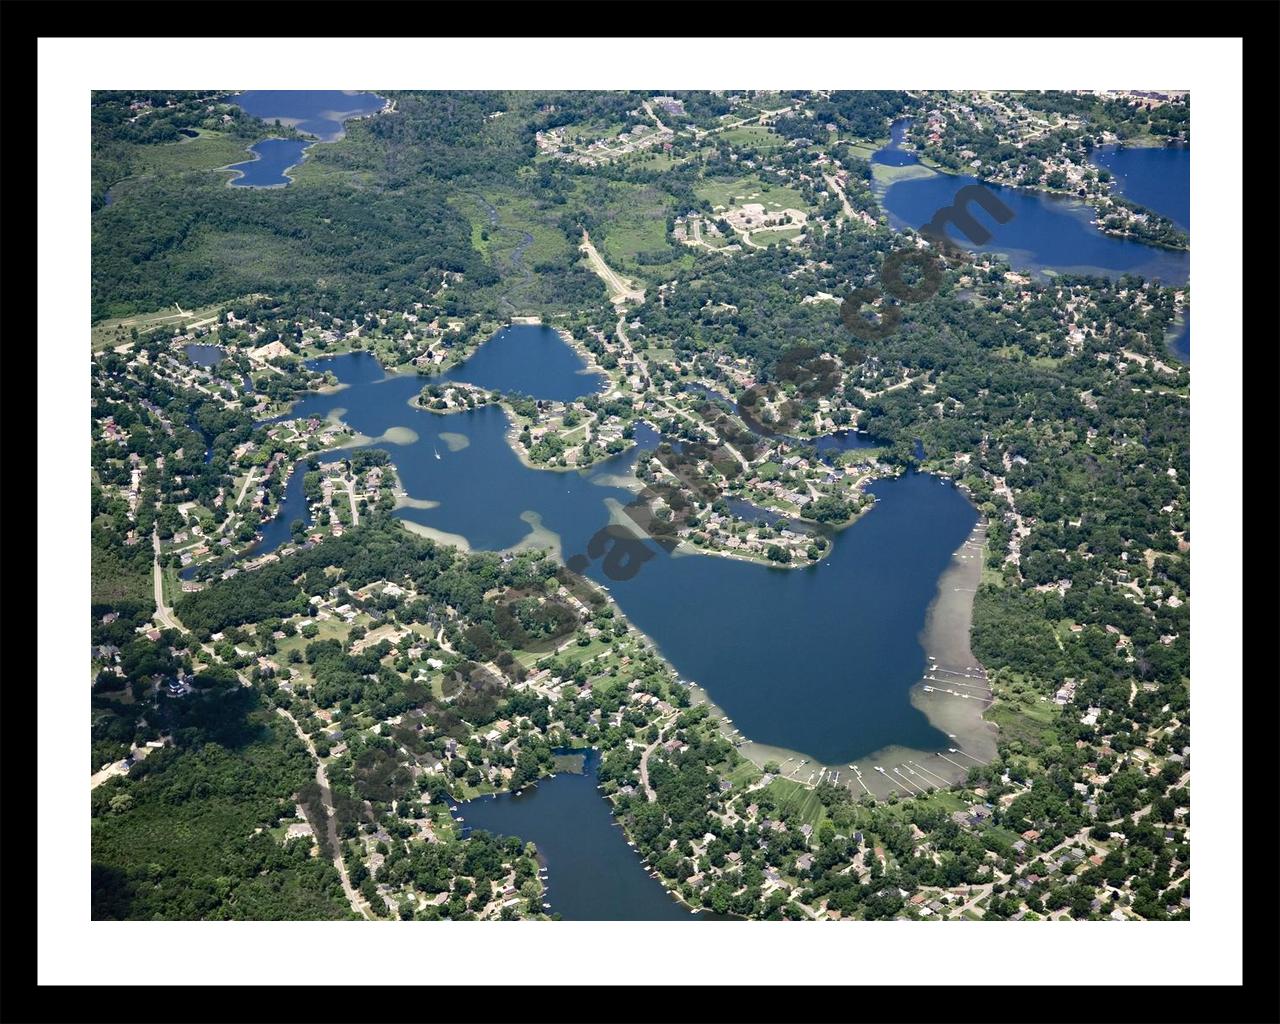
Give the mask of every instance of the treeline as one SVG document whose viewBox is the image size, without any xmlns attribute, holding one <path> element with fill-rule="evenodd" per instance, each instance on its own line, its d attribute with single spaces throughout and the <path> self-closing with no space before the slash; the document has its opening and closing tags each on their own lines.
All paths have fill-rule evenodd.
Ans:
<svg viewBox="0 0 1280 1024">
<path fill-rule="evenodd" d="M 1178 551 L 1180 535 L 1188 540 L 1187 495 L 1189 464 L 1185 371 L 1155 373 L 1150 360 L 1163 358 L 1162 338 L 1173 309 L 1173 292 L 1131 275 L 1115 280 L 1061 276 L 1050 286 L 1010 288 L 999 265 L 985 272 L 965 266 L 971 284 L 963 294 L 955 291 L 955 271 L 945 271 L 938 295 L 899 307 L 902 321 L 882 339 L 855 339 L 841 322 L 838 305 L 799 301 L 821 290 L 839 296 L 877 272 L 893 235 L 844 229 L 815 240 L 804 266 L 798 254 L 769 251 L 732 264 L 700 259 L 693 274 L 641 312 L 642 327 L 630 332 L 637 345 L 667 344 L 698 368 L 711 365 L 701 355 L 723 350 L 752 358 L 770 380 L 783 353 L 806 346 L 845 356 L 855 368 L 846 383 L 867 389 L 843 396 L 861 412 L 857 425 L 891 446 L 885 461 L 919 467 L 912 443 L 920 437 L 932 466 L 955 474 L 954 453 L 967 453 L 971 460 L 959 474 L 991 522 L 992 564 L 1025 599 L 979 593 L 975 622 L 975 653 L 1047 685 L 1068 675 L 1083 675 L 1128 689 L 1130 681 L 1157 683 L 1164 694 L 1189 673 L 1187 605 L 1146 599 L 1144 587 L 1154 584 L 1186 601 L 1186 556 Z M 1003 563 L 1009 548 L 1008 504 L 993 492 L 989 477 L 1003 477 L 1035 527 L 1022 541 L 1020 567 Z M 1063 653 L 1053 635 L 1057 622 L 1068 619 L 1084 627 Z M 928 382 L 928 393 L 920 385 L 883 390 L 908 376 Z M 801 415 L 817 411 L 816 396 L 799 400 Z M 1063 594 L 1031 590 L 1070 581 Z M 1108 626 L 1128 639 L 1121 651 Z M 1071 329 L 1086 335 L 1072 344 Z M 1125 351 L 1148 360 L 1145 368 Z"/>
<path fill-rule="evenodd" d="M 504 567 L 498 554 L 485 552 L 462 556 L 450 547 L 408 534 L 394 517 L 371 512 L 369 522 L 309 550 L 297 552 L 277 562 L 215 583 L 201 591 L 181 595 L 174 608 L 185 626 L 203 635 L 252 622 L 310 612 L 309 596 L 327 594 L 334 581 L 323 571 L 328 568 L 340 569 L 342 586 L 354 591 L 375 581 L 408 579 L 423 597 L 448 605 L 469 616 L 482 613 L 483 595 L 496 585 L 525 586 L 535 582 L 527 574 L 536 570 L 534 559 L 518 559 Z M 535 581 L 539 585 L 554 569 L 542 563 Z"/>
<path fill-rule="evenodd" d="M 178 302 L 187 307 L 228 301 L 254 292 L 288 296 L 294 304 L 307 304 L 349 317 L 360 308 L 408 308 L 440 287 L 443 271 L 461 272 L 475 288 L 494 278 L 491 270 L 471 247 L 469 225 L 441 197 L 425 187 L 407 188 L 397 193 L 353 193 L 349 187 L 331 183 L 272 190 L 226 188 L 210 181 L 207 172 L 154 179 L 139 187 L 128 202 L 112 205 L 93 220 L 93 319 L 162 308 Z"/>
<path fill-rule="evenodd" d="M 343 919 L 351 917 L 333 864 L 310 856 L 311 840 L 296 840 L 284 845 L 268 831 L 283 818 L 294 816 L 294 797 L 312 777 L 312 763 L 304 747 L 278 717 L 258 707 L 256 694 L 238 687 L 230 694 L 182 698 L 187 719 L 179 745 L 156 750 L 135 765 L 127 778 L 112 780 L 92 792 L 92 916 L 94 920 L 262 920 Z"/>
<path fill-rule="evenodd" d="M 1145 243 L 1177 251 L 1187 251 L 1189 247 L 1189 236 L 1170 219 L 1148 208 L 1114 194 L 1111 198 L 1113 205 L 1127 211 L 1131 216 L 1103 213 L 1102 226 L 1114 232 L 1122 233 Z"/>
<path fill-rule="evenodd" d="M 1123 140 L 1145 132 L 1171 140 L 1190 142 L 1190 95 L 1149 109 L 1142 101 L 1100 97 L 1096 95 L 1049 90 L 1041 92 L 1028 92 L 1015 94 L 1028 106 L 1042 111 L 1076 115 L 1086 118 L 1098 132 L 1110 131 Z"/>
<path fill-rule="evenodd" d="M 886 136 L 890 121 L 902 115 L 912 100 L 906 92 L 899 90 L 832 91 L 827 98 L 811 104 L 814 114 L 807 131 L 801 131 L 799 126 L 790 120 L 785 128 L 776 129 L 789 137 L 805 134 L 815 137 L 813 133 L 819 129 L 825 134 L 825 123 L 834 123 L 840 132 L 851 134 L 858 138 L 877 139 Z M 816 135 L 820 140 L 824 135 Z"/>
<path fill-rule="evenodd" d="M 227 100 L 225 91 L 139 91 L 98 90 L 91 95 L 91 209 L 96 212 L 106 205 L 106 194 L 114 183 L 135 173 L 135 158 L 139 147 L 178 143 L 202 130 L 213 130 L 249 142 L 270 133 L 277 136 L 299 136 L 293 128 L 271 126 Z"/>
</svg>

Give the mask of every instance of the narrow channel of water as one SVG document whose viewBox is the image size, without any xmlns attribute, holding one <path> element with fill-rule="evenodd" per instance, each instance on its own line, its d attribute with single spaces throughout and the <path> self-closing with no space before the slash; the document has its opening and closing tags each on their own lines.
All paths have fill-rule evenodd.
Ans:
<svg viewBox="0 0 1280 1024">
<path fill-rule="evenodd" d="M 599 753 L 593 749 L 569 752 L 584 755 L 583 773 L 561 772 L 553 778 L 546 778 L 522 792 L 483 797 L 460 804 L 457 815 L 463 819 L 464 831 L 477 829 L 534 842 L 547 869 L 545 901 L 550 904 L 548 911 L 566 920 L 679 920 L 718 919 L 706 911 L 696 914 L 672 897 L 644 864 L 613 817 L 609 804 L 598 791 Z"/>
</svg>

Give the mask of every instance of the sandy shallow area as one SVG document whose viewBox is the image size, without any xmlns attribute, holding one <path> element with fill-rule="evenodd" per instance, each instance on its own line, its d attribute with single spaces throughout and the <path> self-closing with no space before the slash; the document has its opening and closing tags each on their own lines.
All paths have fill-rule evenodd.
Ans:
<svg viewBox="0 0 1280 1024">
<path fill-rule="evenodd" d="M 733 723 L 702 688 L 693 684 L 690 692 L 710 706 L 725 734 L 737 743 L 739 752 L 760 767 L 772 760 L 782 767 L 782 776 L 809 785 L 823 780 L 848 787 L 856 796 L 886 797 L 894 791 L 901 796 L 916 795 L 930 788 L 944 788 L 963 781 L 971 767 L 988 762 L 995 756 L 997 727 L 982 717 L 992 701 L 984 670 L 972 655 L 969 640 L 974 595 L 980 578 L 986 523 L 980 520 L 939 578 L 937 594 L 929 607 L 920 640 L 928 658 L 925 673 L 910 691 L 910 700 L 947 738 L 947 746 L 932 751 L 891 745 L 847 764 L 822 764 L 802 752 L 752 741 L 739 733 Z"/>
<path fill-rule="evenodd" d="M 727 737 L 734 741 L 740 753 L 759 766 L 773 760 L 782 767 L 782 776 L 809 785 L 824 780 L 848 787 L 855 796 L 917 795 L 931 788 L 943 788 L 962 782 L 972 766 L 990 761 L 995 756 L 997 728 L 982 717 L 992 698 L 985 672 L 973 656 L 969 642 L 974 596 L 980 579 L 987 524 L 980 519 L 941 575 L 919 639 L 927 657 L 925 673 L 910 691 L 910 701 L 947 737 L 946 746 L 930 751 L 891 745 L 847 764 L 828 765 L 816 761 L 803 752 L 756 742 L 740 733 L 721 707 L 696 683 L 689 684 L 695 701 L 706 703 Z M 537 548 L 549 550 L 554 560 L 565 562 L 559 535 L 544 526 L 538 513 L 531 510 L 521 514 L 531 531 L 508 552 Z M 472 548 L 467 538 L 403 519 L 402 524 L 412 532 L 469 552 Z M 639 538 L 646 539 L 646 534 L 615 498 L 605 498 L 609 524 L 622 526 Z M 344 448 L 379 442 L 398 444 L 413 443 L 418 436 L 407 428 L 393 428 L 377 439 L 357 434 Z M 597 476 L 595 482 L 640 493 L 642 486 L 633 473 Z M 439 502 L 397 494 L 397 507 L 432 508 Z M 673 553 L 707 555 L 717 554 L 683 543 Z M 339 421 L 345 410 L 334 410 L 328 418 Z"/>
</svg>

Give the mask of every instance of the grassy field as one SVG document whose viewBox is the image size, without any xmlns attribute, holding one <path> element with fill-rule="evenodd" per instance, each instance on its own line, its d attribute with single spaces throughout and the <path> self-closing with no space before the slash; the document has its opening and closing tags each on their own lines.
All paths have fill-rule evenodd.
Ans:
<svg viewBox="0 0 1280 1024">
<path fill-rule="evenodd" d="M 750 234 L 751 241 L 758 246 L 767 247 L 771 245 L 782 244 L 803 234 L 803 228 L 795 227 L 756 231 Z"/>
<path fill-rule="evenodd" d="M 665 363 L 672 362 L 675 358 L 675 353 L 673 349 L 660 347 L 652 344 L 645 354 L 646 361 L 653 363 Z"/>
<path fill-rule="evenodd" d="M 776 801 L 779 814 L 794 814 L 803 823 L 810 824 L 816 830 L 821 821 L 825 816 L 825 808 L 819 799 L 815 790 L 788 779 L 777 778 L 765 789 Z"/>
<path fill-rule="evenodd" d="M 999 727 L 1003 739 L 1007 741 L 1019 740 L 1028 750 L 1037 749 L 1043 745 L 1043 735 L 1060 712 L 1058 706 L 1048 701 L 1040 701 L 1035 695 L 1027 695 L 1026 700 L 1000 698 L 987 710 L 985 717 Z"/>
<path fill-rule="evenodd" d="M 852 143 L 848 146 L 855 156 L 869 161 L 873 155 L 890 140 L 886 139 L 878 142 L 861 140 Z"/>
<path fill-rule="evenodd" d="M 787 141 L 771 129 L 761 125 L 749 125 L 728 129 L 720 133 L 718 137 L 736 147 L 748 147 L 766 152 L 787 146 Z"/>
<path fill-rule="evenodd" d="M 657 211 L 657 215 L 638 215 L 609 225 L 606 233 L 601 240 L 602 248 L 607 261 L 634 264 L 636 255 L 644 251 L 661 251 L 669 248 L 665 230 L 665 220 L 661 215 L 661 211 Z"/>
<path fill-rule="evenodd" d="M 113 204 L 127 202 L 134 188 L 157 176 L 185 174 L 191 172 L 213 172 L 228 165 L 249 159 L 248 142 L 214 131 L 202 130 L 197 138 L 180 142 L 135 146 L 132 151 L 132 175 L 112 184 L 110 191 Z"/>
<path fill-rule="evenodd" d="M 734 179 L 707 179 L 695 186 L 695 194 L 711 203 L 713 207 L 718 206 L 728 208 L 750 202 L 759 203 L 768 211 L 790 208 L 806 211 L 810 208 L 800 193 L 794 189 L 764 183 L 755 175 Z"/>
<path fill-rule="evenodd" d="M 522 261 L 529 266 L 542 262 L 562 262 L 566 260 L 571 248 L 568 240 L 556 224 L 561 211 L 560 207 L 540 209 L 536 198 L 516 192 L 504 192 L 488 190 L 482 196 L 497 211 L 498 225 L 493 227 L 487 209 L 475 195 L 462 195 L 450 199 L 450 203 L 466 216 L 472 228 L 472 243 L 492 261 L 496 255 L 500 265 L 511 260 L 519 248 Z M 533 236 L 529 242 L 526 235 Z"/>
<path fill-rule="evenodd" d="M 598 139 L 614 139 L 621 133 L 625 126 L 624 122 L 618 121 L 592 121 L 572 123 L 563 126 L 563 134 L 566 141 L 575 144 L 588 144 Z"/>
<path fill-rule="evenodd" d="M 914 799 L 910 809 L 911 814 L 915 813 L 915 808 L 926 807 L 931 810 L 940 810 L 947 814 L 966 809 L 969 804 L 956 793 L 945 790 L 937 790 L 931 794 Z M 906 803 L 895 804 L 881 803 L 880 808 L 888 813 L 905 820 L 909 817 L 909 809 Z"/>
<path fill-rule="evenodd" d="M 1019 834 L 1006 827 L 998 825 L 988 825 L 984 830 L 984 835 L 991 838 L 997 839 L 1003 845 L 1010 848 L 1021 838 Z"/>
<path fill-rule="evenodd" d="M 136 160 L 139 174 L 154 173 L 162 174 L 188 171 L 211 170 L 249 159 L 248 143 L 214 131 L 201 131 L 199 137 L 183 142 L 137 147 Z"/>
<path fill-rule="evenodd" d="M 877 163 L 872 165 L 873 184 L 879 188 L 886 188 L 900 181 L 933 177 L 936 172 L 920 164 L 897 166 L 891 166 Z"/>
<path fill-rule="evenodd" d="M 733 786 L 731 794 L 740 792 L 760 778 L 762 773 L 758 767 L 745 758 L 740 758 L 731 771 L 724 776 Z"/>
<path fill-rule="evenodd" d="M 319 631 L 316 636 L 309 639 L 300 634 L 277 641 L 277 649 L 276 660 L 286 660 L 290 652 L 294 650 L 305 652 L 305 646 L 315 640 L 337 639 L 345 643 L 351 627 L 345 621 L 331 619 L 316 622 Z"/>
<path fill-rule="evenodd" d="M 96 352 L 130 342 L 132 330 L 136 328 L 141 335 L 157 327 L 184 328 L 193 323 L 217 316 L 223 307 L 219 304 L 191 310 L 181 311 L 174 307 L 153 313 L 105 320 L 91 327 L 91 339 L 92 351 Z"/>
<path fill-rule="evenodd" d="M 610 181 L 607 185 L 593 184 L 579 186 L 574 199 L 596 212 L 600 224 L 592 233 L 592 239 L 607 263 L 624 275 L 644 280 L 668 277 L 693 265 L 695 256 L 687 248 L 671 242 L 667 237 L 666 222 L 674 212 L 674 198 L 660 189 L 652 186 Z"/>
<path fill-rule="evenodd" d="M 664 152 L 650 149 L 648 150 L 641 150 L 623 157 L 616 162 L 621 166 L 656 171 L 665 171 L 678 164 L 687 161 L 677 159 Z"/>
<path fill-rule="evenodd" d="M 171 607 L 182 592 L 178 569 L 173 567 L 166 567 L 161 570 L 163 595 L 165 603 Z"/>
</svg>

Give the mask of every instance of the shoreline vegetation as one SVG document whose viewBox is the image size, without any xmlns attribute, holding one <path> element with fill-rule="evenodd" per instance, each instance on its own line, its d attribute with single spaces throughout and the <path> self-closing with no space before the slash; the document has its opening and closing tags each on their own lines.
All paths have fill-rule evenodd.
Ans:
<svg viewBox="0 0 1280 1024">
<path fill-rule="evenodd" d="M 877 186 L 879 198 L 883 199 L 885 191 L 899 182 L 929 176 L 917 171 L 918 166 L 930 171 L 955 177 L 972 177 L 984 185 L 991 185 L 1018 191 L 1048 195 L 1077 204 L 1081 208 L 1091 209 L 1096 215 L 1088 222 L 1101 233 L 1112 237 L 1130 240 L 1173 252 L 1190 252 L 1189 235 L 1180 229 L 1168 218 L 1149 208 L 1118 195 L 1103 197 L 1085 197 L 1066 189 L 1056 189 L 1041 183 L 1031 184 L 1012 183 L 997 177 L 987 177 L 981 169 L 953 169 L 941 164 L 904 143 L 904 151 L 912 153 L 919 161 L 918 165 L 895 166 L 872 164 L 873 180 Z M 1119 205 L 1135 214 L 1145 216 L 1161 224 L 1166 223 L 1182 235 L 1177 245 L 1158 236 L 1149 236 L 1108 226 L 1103 219 L 1105 211 Z"/>
<path fill-rule="evenodd" d="M 587 745 L 601 752 L 601 791 L 629 845 L 680 906 L 756 918 L 1189 918 L 1189 475 L 1185 428 L 1189 372 L 1158 345 L 1178 335 L 1189 295 L 1150 276 L 1158 226 L 1120 281 L 1069 263 L 1069 245 L 1042 274 L 1017 273 L 996 253 L 967 257 L 887 335 L 847 348 L 833 307 L 853 280 L 873 281 L 887 249 L 905 240 L 882 200 L 894 182 L 993 162 L 1016 180 L 976 179 L 1072 200 L 1070 242 L 1088 219 L 1084 194 L 1108 187 L 1081 144 L 1102 131 L 1178 130 L 1181 99 L 1151 92 L 1106 99 L 1074 94 L 984 94 L 883 92 L 756 95 L 401 93 L 347 125 L 327 153 L 310 140 L 266 196 L 229 195 L 232 149 L 298 132 L 248 117 L 221 93 L 94 93 L 92 773 L 95 857 L 114 875 L 94 881 L 95 917 L 161 917 L 180 905 L 198 916 L 321 916 L 303 900 L 323 891 L 336 910 L 416 920 L 548 917 L 530 846 L 462 835 L 445 808 L 482 794 L 516 792 L 561 769 L 550 748 Z M 832 625 L 810 649 L 775 645 L 737 724 L 675 660 L 736 707 L 724 659 L 710 615 L 667 633 L 662 624 L 686 613 L 660 576 L 755 589 L 766 578 L 728 565 L 661 564 L 629 592 L 597 561 L 564 563 L 586 536 L 611 524 L 680 558 L 698 554 L 816 573 L 766 581 L 797 595 L 843 542 L 841 570 L 884 569 L 881 594 L 809 587 Z M 257 757 L 212 718 L 193 741 L 192 715 L 221 714 L 224 694 L 296 715 L 291 774 L 261 761 L 262 802 L 193 828 L 208 854 L 179 849 L 166 819 L 189 825 L 214 805 L 189 782 L 246 779 Z M 962 519 L 915 564 L 910 537 L 879 564 L 843 531 L 878 506 L 896 531 L 929 528 L 889 516 L 886 478 L 913 474 Z M 863 605 L 886 612 L 901 595 L 883 676 L 896 682 L 869 703 L 868 655 L 838 634 Z M 761 210 L 800 210 L 806 231 L 787 246 L 722 245 Z M 257 899 L 245 860 L 294 871 L 314 860 L 328 880 Z M 914 112 L 940 157 L 869 163 Z M 817 715 L 820 728 L 772 731 L 792 697 L 781 681 L 822 666 L 823 682 L 794 714 Z M 752 727 L 832 752 L 906 739 L 834 766 L 741 735 Z M 457 371 L 506 325 L 540 326 L 535 347 Z M 497 404 L 506 414 L 434 422 L 386 407 L 386 395 L 439 415 Z M 832 353 L 837 380 L 811 387 L 796 352 Z M 470 504 L 509 473 L 522 482 L 502 492 L 493 530 Z M 559 402 L 516 393 L 581 394 L 574 372 L 598 375 L 601 392 Z M 299 790 L 317 763 L 331 774 L 332 792 Z M 200 751 L 217 747 L 224 767 L 205 773 Z M 440 378 L 497 380 L 509 394 Z M 303 494 L 307 539 L 292 512 Z M 336 371 L 315 360 L 353 353 Z M 537 468 L 583 479 L 524 476 Z"/>
<path fill-rule="evenodd" d="M 612 452 L 597 449 L 592 461 L 563 466 L 533 461 L 520 439 L 523 417 L 515 410 L 511 395 L 464 382 L 451 381 L 441 385 L 447 407 L 439 409 L 423 402 L 433 377 L 464 363 L 499 332 L 509 326 L 545 326 L 540 315 L 514 316 L 456 357 L 448 366 L 441 365 L 435 373 L 428 375 L 423 390 L 405 401 L 411 408 L 445 416 L 494 404 L 502 409 L 509 423 L 504 435 L 509 447 L 525 468 L 556 473 L 584 472 L 638 448 L 636 439 L 627 437 L 624 449 Z M 759 553 L 711 544 L 700 544 L 689 537 L 680 537 L 672 556 L 700 555 L 722 557 L 778 569 L 802 569 L 821 563 L 833 550 L 829 542 L 816 559 L 793 558 L 780 562 Z M 762 507 L 760 512 L 775 513 L 806 528 L 826 529 L 836 534 L 855 524 L 876 505 L 874 496 L 868 495 L 867 487 L 874 482 L 902 475 L 903 467 L 881 467 L 881 471 L 867 474 L 857 482 L 856 493 L 870 497 L 869 502 L 851 511 L 847 520 L 826 523 L 811 519 L 798 512 Z M 616 386 L 610 373 L 600 365 L 594 353 L 563 327 L 552 327 L 559 337 L 581 357 L 585 364 L 580 374 L 600 376 L 611 383 L 602 396 L 610 395 Z M 632 517 L 615 509 L 609 522 L 627 527 L 640 539 L 654 540 Z M 614 481 L 639 495 L 646 485 L 636 477 L 634 468 Z M 483 399 L 473 405 L 449 402 L 454 391 Z M 389 440 L 388 436 L 372 439 L 356 434 L 347 445 L 356 446 Z M 323 394 L 339 391 L 350 385 L 340 383 L 312 389 Z M 394 372 L 398 367 L 388 368 L 374 351 L 369 352 L 386 375 Z M 658 432 L 658 425 L 641 417 L 636 420 Z M 571 402 L 547 402 L 548 407 L 575 405 Z M 816 437 L 800 436 L 793 439 L 803 444 Z M 345 353 L 333 353 L 318 358 L 333 358 Z M 937 473 L 942 479 L 951 479 L 947 473 Z"/>
<path fill-rule="evenodd" d="M 926 715 L 930 723 L 948 735 L 956 744 L 985 762 L 995 757 L 996 726 L 984 717 L 990 701 L 960 698 L 952 700 L 926 693 L 933 664 L 973 667 L 985 673 L 969 648 L 974 597 L 981 574 L 981 547 L 985 542 L 986 523 L 980 519 L 939 578 L 935 595 L 928 608 L 919 640 L 926 659 L 926 671 L 910 690 L 911 703 Z M 817 761 L 803 751 L 756 742 L 741 735 L 726 713 L 702 687 L 691 681 L 689 688 L 699 702 L 705 703 L 739 753 L 762 770 L 770 761 L 783 766 L 782 777 L 809 787 L 806 776 L 841 773 L 858 796 L 865 794 L 849 774 L 850 763 L 828 764 Z M 883 780 L 873 767 L 878 762 L 900 763 L 914 759 L 926 761 L 930 772 L 947 779 L 947 786 L 963 783 L 968 770 L 938 759 L 936 751 L 889 745 L 853 759 L 862 769 L 861 780 L 878 800 L 894 792 L 902 795 L 901 788 Z M 661 648 L 654 643 L 654 648 L 661 656 Z M 973 557 L 960 557 L 970 551 Z"/>
<path fill-rule="evenodd" d="M 1135 148 L 1190 147 L 1189 131 L 1156 134 L 1143 127 L 1142 133 L 1122 132 L 1120 128 L 1103 129 L 1076 110 L 1062 118 L 1054 114 L 1061 137 L 1074 139 L 1074 146 L 1064 142 L 1060 151 L 1045 154 L 1036 148 L 1043 135 L 1050 134 L 1047 120 L 1021 122 L 1013 110 L 1024 116 L 1031 112 L 1017 101 L 1026 99 L 1016 94 L 979 93 L 971 99 L 974 109 L 952 107 L 950 97 L 929 111 L 929 101 L 909 119 L 908 135 L 898 146 L 934 172 L 976 178 L 979 183 L 1075 200 L 1095 211 L 1091 225 L 1107 237 L 1128 239 L 1171 252 L 1190 252 L 1190 236 L 1167 216 L 1120 195 L 1114 175 L 1092 162 L 1093 151 L 1100 147 Z M 1018 176 L 1018 166 L 1008 166 L 1015 157 L 1025 165 L 1037 166 L 1038 174 Z M 1006 123 L 1002 129 L 992 128 L 987 119 Z M 991 148 L 998 137 L 1006 144 Z M 883 165 L 873 165 L 873 172 L 878 174 Z M 1008 145 L 1022 134 L 1015 147 Z M 1045 161 L 1041 165 L 1032 151 Z"/>
<path fill-rule="evenodd" d="M 280 136 L 268 136 L 246 147 L 246 152 L 250 154 L 250 159 L 215 168 L 216 172 L 231 172 L 231 176 L 225 183 L 226 187 L 249 188 L 267 190 L 282 189 L 295 183 L 295 178 L 289 173 L 304 161 L 310 149 L 319 144 L 319 141 L 310 143 L 302 149 L 296 162 L 281 170 L 281 175 L 289 181 L 262 185 L 236 185 L 235 183 L 242 178 L 248 176 L 248 172 L 240 169 L 244 165 L 258 162 L 263 159 L 262 154 L 255 148 L 263 142 L 276 141 L 297 141 Z"/>
<path fill-rule="evenodd" d="M 941 575 L 919 640 L 927 655 L 942 652 L 945 662 L 973 666 L 976 661 L 969 649 L 969 627 L 972 619 L 973 597 L 981 572 L 981 557 L 960 560 L 978 535 L 985 541 L 985 521 L 980 520 Z M 994 755 L 994 728 L 982 715 L 989 703 L 961 697 L 950 701 L 927 690 L 928 683 L 924 677 L 910 688 L 910 701 L 937 727 L 986 761 Z M 740 753 L 759 768 L 770 762 L 803 762 L 810 773 L 844 771 L 849 765 L 821 764 L 802 751 L 759 743 L 740 735 L 723 709 L 694 681 L 689 688 L 719 722 L 724 736 L 735 744 Z M 741 551 L 699 545 L 683 537 L 669 554 L 673 557 L 701 556 L 731 558 L 766 568 L 801 570 L 819 565 L 835 551 L 831 542 L 817 561 L 779 563 Z M 525 468 L 555 472 L 584 471 L 590 467 L 561 467 L 532 463 L 516 440 L 519 420 L 505 395 L 462 382 L 449 382 L 448 387 L 483 395 L 501 408 L 510 423 L 504 437 Z M 564 565 L 560 536 L 544 527 L 535 511 L 521 515 L 532 527 L 524 539 L 499 553 L 508 554 L 540 547 Z M 470 553 L 474 550 L 468 538 L 398 516 L 406 530 Z M 655 540 L 616 501 L 606 500 L 609 516 L 606 525 L 623 526 L 641 541 Z M 936 752 L 888 746 L 855 761 L 924 759 L 934 756 Z M 393 428 L 377 439 L 358 434 L 338 416 L 335 422 L 354 434 L 341 448 L 384 443 L 412 443 L 390 438 Z M 408 496 L 398 484 L 395 508 L 433 509 L 439 502 Z M 894 784 L 882 782 L 875 771 L 862 777 L 861 784 L 882 797 L 895 790 Z M 645 487 L 632 470 L 609 478 L 610 482 L 639 494 Z M 406 401 L 411 407 L 443 416 L 472 410 L 464 405 L 437 410 L 420 404 L 421 392 Z M 937 764 L 935 774 L 954 785 L 963 781 L 965 772 L 947 764 Z M 874 500 L 855 512 L 848 521 L 830 525 L 834 535 L 842 533 L 875 507 Z M 511 317 L 511 324 L 542 325 L 541 317 Z M 661 649 L 653 639 L 632 626 L 661 657 Z M 618 615 L 625 614 L 608 592 L 605 598 Z M 962 482 L 952 481 L 972 503 L 973 496 Z M 869 484 L 886 476 L 871 476 L 862 480 L 861 491 Z M 573 339 L 566 330 L 556 329 L 568 345 Z M 350 385 L 325 385 L 327 391 L 337 391 Z M 947 473 L 930 472 L 941 480 L 952 480 Z M 814 521 L 795 516 L 802 524 L 819 525 Z M 580 352 L 590 368 L 595 359 Z M 897 466 L 894 477 L 906 471 Z"/>
<path fill-rule="evenodd" d="M 981 575 L 980 552 L 962 560 L 962 554 L 973 547 L 976 537 L 985 542 L 986 523 L 980 519 L 941 575 L 920 636 L 923 651 L 947 664 L 979 667 L 968 646 L 975 591 Z M 995 727 L 982 716 L 991 702 L 962 697 L 949 701 L 944 696 L 931 697 L 927 675 L 910 688 L 910 701 L 935 725 L 984 762 L 995 754 Z M 848 765 L 816 763 L 806 752 L 759 743 L 740 734 L 726 713 L 699 684 L 689 680 L 690 690 L 720 724 L 722 732 L 750 762 L 761 768 L 768 762 L 802 761 L 809 772 L 839 772 Z M 834 551 L 833 542 L 817 562 L 780 564 L 736 551 L 702 547 L 682 538 L 670 557 L 704 556 L 732 558 L 766 568 L 801 570 L 817 566 Z M 528 535 L 499 554 L 511 554 L 540 547 L 563 566 L 561 537 L 543 526 L 536 512 L 526 512 L 521 517 L 532 526 Z M 474 549 L 468 538 L 400 517 L 401 524 L 411 532 L 471 553 Z M 886 747 L 854 760 L 870 765 L 878 761 L 936 758 L 936 752 L 904 747 Z M 610 512 L 607 525 L 621 525 L 642 541 L 654 540 L 614 500 L 605 500 Z M 963 781 L 966 773 L 946 764 L 931 764 L 931 771 L 954 785 Z M 434 508 L 439 502 L 411 497 L 398 490 L 395 508 Z M 874 771 L 861 779 L 879 798 L 895 791 L 894 785 L 881 782 Z M 644 486 L 632 472 L 609 478 L 615 484 L 640 493 Z M 517 447 L 513 449 L 528 469 L 565 472 L 579 467 L 549 467 L 528 462 Z M 873 501 L 849 520 L 834 527 L 836 534 L 845 531 L 875 506 Z M 382 442 L 387 437 L 369 438 L 357 434 L 342 447 L 355 447 Z M 655 640 L 631 624 L 661 658 L 661 649 Z M 626 615 L 606 590 L 605 599 L 619 616 Z M 972 496 L 961 482 L 955 484 L 972 502 Z M 945 481 L 947 474 L 929 473 Z M 437 411 L 442 415 L 464 410 Z M 662 658 L 673 673 L 677 670 Z M 515 418 L 504 405 L 508 418 Z"/>
<path fill-rule="evenodd" d="M 325 111 L 323 115 L 339 124 L 336 132 L 330 137 L 323 137 L 311 132 L 303 131 L 297 127 L 307 118 L 282 116 L 260 117 L 263 121 L 276 127 L 284 127 L 293 131 L 295 136 L 268 135 L 245 147 L 252 159 L 216 168 L 217 172 L 232 171 L 232 177 L 225 182 L 227 187 L 251 188 L 268 190 L 285 188 L 295 184 L 297 180 L 291 172 L 307 160 L 312 149 L 319 145 L 337 143 L 345 137 L 347 122 L 365 120 L 396 112 L 394 99 L 379 97 L 384 99 L 383 106 L 377 110 L 363 113 L 359 111 Z M 296 162 L 281 170 L 280 175 L 289 180 L 266 185 L 235 185 L 240 178 L 247 176 L 247 172 L 237 169 L 240 165 L 259 161 L 263 156 L 254 148 L 266 141 L 300 141 L 308 138 L 312 140 L 300 152 Z M 240 90 L 228 95 L 237 96 L 246 90 Z"/>
</svg>

